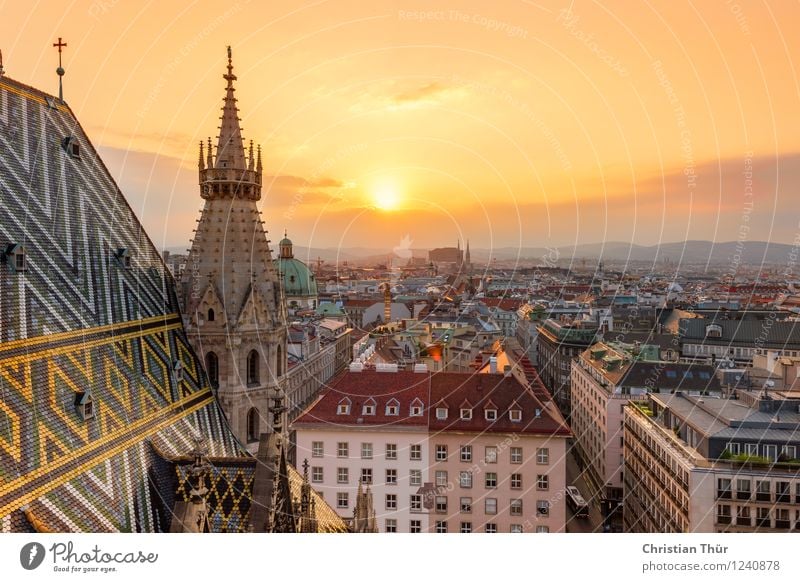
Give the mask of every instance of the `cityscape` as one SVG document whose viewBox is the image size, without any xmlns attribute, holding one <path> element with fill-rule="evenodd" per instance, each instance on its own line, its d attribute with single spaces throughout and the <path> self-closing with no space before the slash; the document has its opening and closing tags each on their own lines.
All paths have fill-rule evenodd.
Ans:
<svg viewBox="0 0 800 582">
<path fill-rule="evenodd" d="M 144 156 L 149 110 L 176 108 L 183 98 L 168 79 L 153 77 L 131 118 L 128 150 L 113 123 L 100 132 L 90 104 L 115 98 L 116 87 L 83 87 L 69 75 L 82 66 L 77 41 L 55 36 L 47 56 L 59 66 L 45 83 L 0 52 L 0 531 L 7 533 L 461 533 L 704 534 L 800 532 L 800 242 L 795 169 L 798 131 L 782 140 L 771 173 L 762 130 L 752 129 L 739 160 L 707 145 L 685 86 L 670 61 L 654 56 L 648 70 L 659 99 L 654 141 L 663 139 L 664 197 L 607 194 L 602 215 L 594 197 L 571 216 L 556 183 L 569 174 L 584 194 L 598 185 L 588 174 L 556 112 L 545 118 L 516 96 L 519 86 L 543 99 L 538 89 L 509 80 L 509 94 L 464 75 L 459 55 L 448 82 L 436 77 L 392 80 L 390 112 L 375 116 L 379 77 L 351 105 L 352 131 L 366 132 L 357 117 L 372 116 L 373 142 L 347 137 L 328 153 L 293 166 L 292 158 L 318 155 L 331 136 L 289 143 L 303 108 L 261 128 L 263 110 L 285 105 L 263 97 L 273 86 L 257 73 L 256 52 L 225 26 L 243 9 L 237 4 L 209 19 L 215 28 L 198 40 L 210 56 L 185 94 L 200 115 L 190 138 L 178 112 L 159 138 L 177 161 L 171 183 Z M 485 120 L 502 124 L 500 109 L 528 122 L 549 152 L 537 186 L 519 189 L 523 169 L 508 173 L 508 192 L 483 193 L 494 178 L 478 178 L 480 151 L 454 121 L 445 156 L 437 127 L 416 140 L 397 132 L 404 116 L 431 107 L 469 116 L 460 99 L 499 99 Z M 586 48 L 606 76 L 635 76 L 638 65 L 612 42 L 586 35 L 593 22 L 581 9 L 554 11 L 559 31 Z M 529 21 L 460 10 L 394 10 L 399 23 L 473 26 L 516 42 L 534 34 Z M 724 7 L 732 21 L 722 34 L 768 35 L 757 21 Z M 183 59 L 164 57 L 159 69 L 183 78 L 183 66 L 200 62 L 187 51 Z M 642 136 L 632 135 L 630 159 L 646 174 Z M 384 166 L 377 158 L 395 151 L 376 136 L 385 130 L 386 141 L 409 139 Z M 116 3 L 89 3 L 92 18 L 114 12 Z M 297 98 L 332 99 L 338 84 Z M 612 187 L 627 187 L 606 157 Z M 721 125 L 732 123 L 728 103 L 717 107 Z M 777 116 L 798 99 L 775 102 Z M 349 174 L 359 158 L 370 168 Z M 559 78 L 543 60 L 541 73 Z M 234 40 L 216 43 L 222 31 Z"/>
</svg>

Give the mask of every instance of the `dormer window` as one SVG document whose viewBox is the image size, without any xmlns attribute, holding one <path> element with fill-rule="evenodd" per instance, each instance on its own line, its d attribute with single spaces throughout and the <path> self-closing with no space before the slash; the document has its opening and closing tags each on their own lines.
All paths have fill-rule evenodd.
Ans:
<svg viewBox="0 0 800 582">
<path fill-rule="evenodd" d="M 422 401 L 418 397 L 411 403 L 410 410 L 410 416 L 422 416 L 424 408 Z"/>
<path fill-rule="evenodd" d="M 79 415 L 84 420 L 88 420 L 95 417 L 95 408 L 93 400 L 89 392 L 78 392 L 75 396 L 74 404 Z"/>
<path fill-rule="evenodd" d="M 126 269 L 130 269 L 131 265 L 131 257 L 130 253 L 127 248 L 118 248 L 114 253 L 115 257 L 121 266 Z"/>
<path fill-rule="evenodd" d="M 509 411 L 509 417 L 512 422 L 521 422 L 522 418 L 522 411 L 519 409 L 513 409 Z"/>
<path fill-rule="evenodd" d="M 471 420 L 472 418 L 472 409 L 470 408 L 461 408 L 460 411 L 460 416 L 461 420 Z"/>
<path fill-rule="evenodd" d="M 8 245 L 5 251 L 5 257 L 16 273 L 17 272 L 24 272 L 27 268 L 27 261 L 25 248 L 21 245 L 12 243 Z"/>
<path fill-rule="evenodd" d="M 366 416 L 369 415 L 375 415 L 376 405 L 374 400 L 370 398 L 370 399 L 365 402 L 362 408 L 362 415 Z"/>
<path fill-rule="evenodd" d="M 723 330 L 721 326 L 717 324 L 710 324 L 706 326 L 705 333 L 705 338 L 721 338 Z"/>
<path fill-rule="evenodd" d="M 484 410 L 485 414 L 485 419 L 488 421 L 493 421 L 497 420 L 497 409 L 492 408 L 488 408 Z"/>
<path fill-rule="evenodd" d="M 387 403 L 385 411 L 386 416 L 399 416 L 399 403 L 396 399 L 392 399 Z"/>
<path fill-rule="evenodd" d="M 436 416 L 437 420 L 447 420 L 448 416 L 448 408 L 444 407 L 437 407 L 436 410 Z"/>
<path fill-rule="evenodd" d="M 173 364 L 173 371 L 176 383 L 182 382 L 184 378 L 184 371 L 182 362 L 180 360 L 176 360 Z"/>
<path fill-rule="evenodd" d="M 62 146 L 66 153 L 71 157 L 75 159 L 80 159 L 80 147 L 75 137 L 71 136 L 67 136 L 62 141 Z"/>
<path fill-rule="evenodd" d="M 348 398 L 344 398 L 338 403 L 337 410 L 337 415 L 346 415 L 350 414 L 350 409 L 351 403 Z"/>
</svg>

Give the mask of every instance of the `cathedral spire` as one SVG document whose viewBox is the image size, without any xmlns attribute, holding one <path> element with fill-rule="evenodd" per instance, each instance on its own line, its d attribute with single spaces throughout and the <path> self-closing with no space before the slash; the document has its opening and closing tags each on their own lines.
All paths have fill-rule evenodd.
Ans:
<svg viewBox="0 0 800 582">
<path fill-rule="evenodd" d="M 238 109 L 234 95 L 235 90 L 233 83 L 237 78 L 233 71 L 231 46 L 227 46 L 228 58 L 227 73 L 222 77 L 227 81 L 226 94 L 222 111 L 220 131 L 218 142 L 215 168 L 231 168 L 241 170 L 246 170 L 244 147 L 239 122 Z"/>
<path fill-rule="evenodd" d="M 198 169 L 201 171 L 205 169 L 204 166 L 204 145 L 202 139 L 199 143 Z"/>
</svg>

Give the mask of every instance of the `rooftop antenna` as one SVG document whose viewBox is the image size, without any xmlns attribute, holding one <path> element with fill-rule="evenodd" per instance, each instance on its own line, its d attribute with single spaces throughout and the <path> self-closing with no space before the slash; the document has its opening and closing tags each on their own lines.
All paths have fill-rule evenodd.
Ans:
<svg viewBox="0 0 800 582">
<path fill-rule="evenodd" d="M 62 38 L 58 37 L 58 42 L 53 44 L 53 47 L 58 47 L 59 59 L 59 65 L 56 72 L 59 77 L 59 100 L 63 102 L 63 86 L 62 82 L 65 71 L 62 65 L 62 49 L 66 47 L 67 43 L 62 42 Z"/>
</svg>

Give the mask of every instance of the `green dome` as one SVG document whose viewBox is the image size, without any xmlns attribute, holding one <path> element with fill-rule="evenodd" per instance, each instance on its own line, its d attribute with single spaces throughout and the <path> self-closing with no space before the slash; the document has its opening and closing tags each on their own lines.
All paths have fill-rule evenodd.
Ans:
<svg viewBox="0 0 800 582">
<path fill-rule="evenodd" d="M 277 258 L 276 264 L 282 277 L 284 292 L 287 298 L 296 297 L 318 296 L 317 284 L 314 275 L 310 270 L 302 261 L 294 258 Z"/>
</svg>

